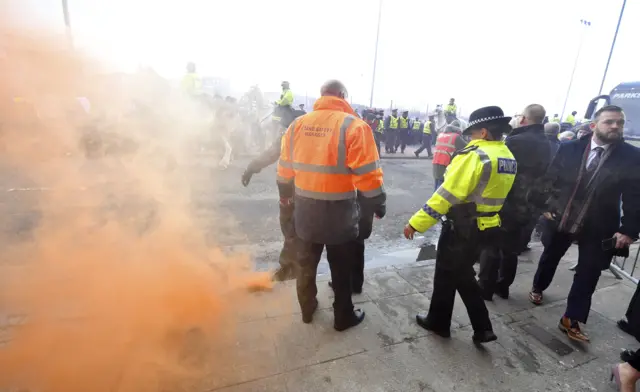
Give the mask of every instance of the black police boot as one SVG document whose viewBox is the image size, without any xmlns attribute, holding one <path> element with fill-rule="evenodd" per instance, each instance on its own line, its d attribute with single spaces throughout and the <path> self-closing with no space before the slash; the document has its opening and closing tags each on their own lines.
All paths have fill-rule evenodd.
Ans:
<svg viewBox="0 0 640 392">
<path fill-rule="evenodd" d="M 416 321 L 418 325 L 427 330 L 431 331 L 437 335 L 446 338 L 450 338 L 451 334 L 449 329 L 445 329 L 435 328 L 428 320 L 428 315 L 423 313 L 419 313 L 421 314 L 416 315 Z"/>
<path fill-rule="evenodd" d="M 504 299 L 508 299 L 509 297 L 509 288 L 502 287 L 498 285 L 495 290 L 495 294 Z"/>
<path fill-rule="evenodd" d="M 359 324 L 364 320 L 365 316 L 365 312 L 360 309 L 355 309 L 352 314 L 344 318 L 334 320 L 334 329 L 337 331 L 343 331 Z"/>
<path fill-rule="evenodd" d="M 308 324 L 312 322 L 313 318 L 313 316 L 318 307 L 318 302 L 317 298 L 314 298 L 314 300 L 310 307 L 307 309 L 303 309 L 302 312 L 302 319 L 303 323 Z"/>
<path fill-rule="evenodd" d="M 490 331 L 475 332 L 472 338 L 473 342 L 477 344 L 486 343 L 497 340 L 497 337 L 493 331 L 489 330 Z"/>
</svg>

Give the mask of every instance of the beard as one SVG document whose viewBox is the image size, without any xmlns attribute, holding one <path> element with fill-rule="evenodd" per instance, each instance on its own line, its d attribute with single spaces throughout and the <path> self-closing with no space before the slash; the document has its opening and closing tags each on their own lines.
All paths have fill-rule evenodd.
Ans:
<svg viewBox="0 0 640 392">
<path fill-rule="evenodd" d="M 622 130 L 614 131 L 610 131 L 606 132 L 601 130 L 596 127 L 594 131 L 594 133 L 598 138 L 600 140 L 603 142 L 608 143 L 614 143 L 620 141 L 622 138 Z"/>
</svg>

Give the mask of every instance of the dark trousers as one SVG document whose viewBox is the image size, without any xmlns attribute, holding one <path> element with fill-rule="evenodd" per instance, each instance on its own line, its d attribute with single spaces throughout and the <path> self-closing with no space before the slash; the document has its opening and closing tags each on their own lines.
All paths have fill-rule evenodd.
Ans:
<svg viewBox="0 0 640 392">
<path fill-rule="evenodd" d="M 550 229 L 543 241 L 544 250 L 540 258 L 537 270 L 534 277 L 533 288 L 536 292 L 542 292 L 548 288 L 552 281 L 556 270 L 560 261 L 574 240 L 578 239 L 579 253 L 578 262 L 572 285 L 567 300 L 567 307 L 564 316 L 586 324 L 591 304 L 591 298 L 594 292 L 602 270 L 607 268 L 611 261 L 612 252 L 602 250 L 602 238 L 592 234 L 587 231 L 578 236 Z"/>
<path fill-rule="evenodd" d="M 354 244 L 354 259 L 352 275 L 351 280 L 351 286 L 353 290 L 358 292 L 362 291 L 364 280 L 365 251 L 365 245 L 364 240 L 356 240 Z"/>
<path fill-rule="evenodd" d="M 388 153 L 395 152 L 395 145 L 398 131 L 395 129 L 393 130 L 389 129 L 385 131 L 385 151 Z"/>
<path fill-rule="evenodd" d="M 283 246 L 280 253 L 279 262 L 281 269 L 290 271 L 294 273 L 297 266 L 297 261 L 299 249 L 299 240 L 295 233 L 293 218 L 293 205 L 289 206 L 280 206 L 280 224 L 284 239 Z"/>
<path fill-rule="evenodd" d="M 407 129 L 399 129 L 398 132 L 397 137 L 395 142 L 394 151 L 397 151 L 399 146 L 400 148 L 402 153 L 404 152 L 407 144 L 407 140 L 409 136 L 409 130 Z"/>
<path fill-rule="evenodd" d="M 444 223 L 438 243 L 434 281 L 434 286 L 428 316 L 428 322 L 435 330 L 449 330 L 451 322 L 456 292 L 458 292 L 464 303 L 474 331 L 479 332 L 493 330 L 487 309 L 481 294 L 481 290 L 475 278 L 475 273 L 473 266 L 480 241 L 477 228 L 468 232 L 476 232 L 470 235 L 460 231 L 452 229 L 451 224 Z"/>
<path fill-rule="evenodd" d="M 640 340 L 640 285 L 638 285 L 633 295 L 629 304 L 625 315 L 632 333 L 637 340 Z"/>
<path fill-rule="evenodd" d="M 355 242 L 353 241 L 344 244 L 334 245 L 317 244 L 299 240 L 301 252 L 299 262 L 300 266 L 296 284 L 298 300 L 303 313 L 310 311 L 314 305 L 317 293 L 316 278 L 318 265 L 325 246 L 327 251 L 327 258 L 330 268 L 333 289 L 335 296 L 333 305 L 335 324 L 338 325 L 346 323 L 353 318 L 353 311 L 351 278 L 354 264 Z"/>
<path fill-rule="evenodd" d="M 443 184 L 444 180 L 445 179 L 441 179 L 435 178 L 434 181 L 434 185 L 435 191 Z"/>
<path fill-rule="evenodd" d="M 374 137 L 377 150 L 379 155 L 381 154 L 381 143 L 383 135 L 379 132 L 374 132 Z"/>
<path fill-rule="evenodd" d="M 422 143 L 421 147 L 417 150 L 415 152 L 416 154 L 420 154 L 423 150 L 427 149 L 428 156 L 432 157 L 431 142 L 431 134 L 423 134 L 422 139 Z"/>
<path fill-rule="evenodd" d="M 514 281 L 517 272 L 518 256 L 521 249 L 521 243 L 522 233 L 528 229 L 528 224 L 524 225 L 510 224 L 503 221 L 503 225 L 500 229 L 500 239 L 497 247 L 488 247 L 483 250 L 480 255 L 480 268 L 478 276 L 479 283 L 486 294 L 491 295 L 497 291 L 507 291 Z"/>
</svg>

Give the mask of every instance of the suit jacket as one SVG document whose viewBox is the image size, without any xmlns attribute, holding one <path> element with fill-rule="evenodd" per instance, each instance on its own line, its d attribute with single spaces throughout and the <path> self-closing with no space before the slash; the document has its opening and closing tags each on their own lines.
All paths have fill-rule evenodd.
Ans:
<svg viewBox="0 0 640 392">
<path fill-rule="evenodd" d="M 615 145 L 615 148 L 603 163 L 593 183 L 594 193 L 585 218 L 583 228 L 592 234 L 602 239 L 610 238 L 616 231 L 637 239 L 640 229 L 640 150 L 626 142 L 622 141 Z M 548 202 L 548 211 L 556 213 L 559 222 L 573 193 L 586 149 L 590 148 L 591 138 L 587 137 L 561 144 L 547 174 L 548 185 L 551 196 Z M 622 200 L 623 218 L 620 222 L 620 200 Z"/>
</svg>

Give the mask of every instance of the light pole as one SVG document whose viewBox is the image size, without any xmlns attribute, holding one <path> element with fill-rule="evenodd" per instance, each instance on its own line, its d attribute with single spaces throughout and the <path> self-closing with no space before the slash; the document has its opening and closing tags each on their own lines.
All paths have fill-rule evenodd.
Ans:
<svg viewBox="0 0 640 392">
<path fill-rule="evenodd" d="M 562 121 L 570 93 L 575 72 L 578 62 L 586 33 L 587 29 L 591 24 L 591 22 L 583 19 L 581 19 L 580 22 L 583 27 L 583 31 L 582 31 L 579 45 L 573 68 L 570 79 L 563 107 L 561 114 L 560 120 Z"/>
<path fill-rule="evenodd" d="M 601 95 L 606 78 L 610 62 L 614 49 L 619 29 L 624 12 L 626 4 L 626 0 L 623 0 L 623 2 L 618 21 L 613 39 L 611 46 L 610 51 L 604 72 L 603 76 L 598 95 Z"/>
<path fill-rule="evenodd" d="M 71 28 L 69 12 L 68 5 L 68 0 L 62 0 L 63 16 L 64 16 L 65 30 L 67 36 L 67 40 L 69 41 L 70 48 L 73 48 L 73 38 L 71 32 Z"/>
<path fill-rule="evenodd" d="M 378 18 L 375 50 L 373 68 L 373 72 L 371 88 L 370 99 L 370 107 L 373 107 L 374 88 L 375 84 L 376 72 L 377 59 L 378 49 L 379 38 L 381 19 L 382 4 L 382 0 L 379 0 L 379 13 Z"/>
</svg>

